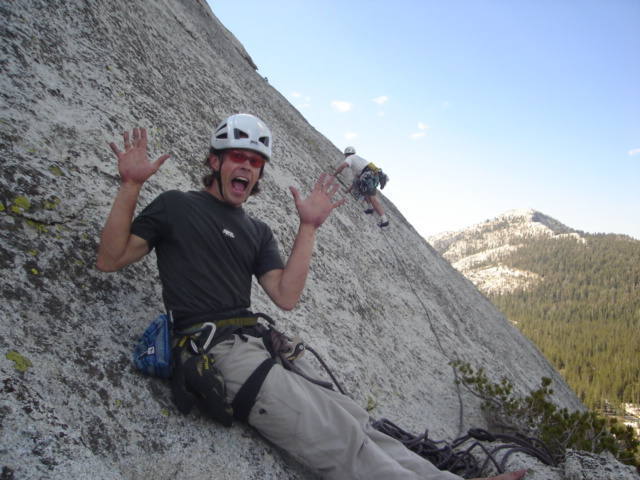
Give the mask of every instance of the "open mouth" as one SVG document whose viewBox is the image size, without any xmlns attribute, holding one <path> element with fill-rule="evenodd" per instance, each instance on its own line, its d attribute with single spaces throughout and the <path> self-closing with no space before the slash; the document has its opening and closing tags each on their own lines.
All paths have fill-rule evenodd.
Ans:
<svg viewBox="0 0 640 480">
<path fill-rule="evenodd" d="M 249 184 L 249 180 L 247 178 L 239 176 L 240 177 L 236 177 L 231 180 L 232 192 L 241 194 L 245 192 Z"/>
</svg>

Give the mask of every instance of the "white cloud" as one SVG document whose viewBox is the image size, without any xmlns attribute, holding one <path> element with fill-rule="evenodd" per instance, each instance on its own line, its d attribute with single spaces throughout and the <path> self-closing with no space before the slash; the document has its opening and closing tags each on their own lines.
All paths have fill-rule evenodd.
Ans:
<svg viewBox="0 0 640 480">
<path fill-rule="evenodd" d="M 335 110 L 342 113 L 350 111 L 352 108 L 352 103 L 345 101 L 333 100 L 335 101 L 331 101 L 331 107 Z"/>
<path fill-rule="evenodd" d="M 290 97 L 296 98 L 295 102 L 296 101 L 300 103 L 295 104 L 295 107 L 300 110 L 306 109 L 311 107 L 311 97 L 304 95 L 301 92 L 295 91 L 290 93 Z"/>
<path fill-rule="evenodd" d="M 357 133 L 353 132 L 346 132 L 344 135 L 344 137 L 348 140 L 350 140 L 355 138 L 359 135 Z"/>
<path fill-rule="evenodd" d="M 372 101 L 380 105 L 381 105 L 387 102 L 390 99 L 386 96 L 378 96 L 380 97 L 373 98 Z"/>
<path fill-rule="evenodd" d="M 638 155 L 640 154 L 640 148 L 636 148 L 636 149 L 629 150 L 628 154 L 631 156 Z"/>
<path fill-rule="evenodd" d="M 418 128 L 421 130 L 426 130 L 431 127 L 421 122 L 418 122 Z"/>
<path fill-rule="evenodd" d="M 410 138 L 415 140 L 425 136 L 427 134 L 424 132 L 418 132 L 410 135 Z"/>
</svg>

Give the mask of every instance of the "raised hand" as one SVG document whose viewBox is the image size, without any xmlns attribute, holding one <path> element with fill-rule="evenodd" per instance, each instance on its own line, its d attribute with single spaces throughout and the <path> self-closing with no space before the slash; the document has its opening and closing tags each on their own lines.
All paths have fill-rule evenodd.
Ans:
<svg viewBox="0 0 640 480">
<path fill-rule="evenodd" d="M 332 198 L 338 190 L 340 185 L 333 176 L 323 173 L 317 181 L 312 191 L 306 198 L 302 199 L 300 194 L 295 187 L 290 187 L 299 216 L 301 224 L 311 225 L 316 228 L 320 227 L 333 210 L 343 204 L 346 200 L 346 197 L 334 202 Z"/>
<path fill-rule="evenodd" d="M 120 151 L 114 142 L 108 144 L 118 159 L 118 168 L 122 183 L 130 183 L 141 185 L 151 176 L 152 176 L 171 155 L 167 154 L 161 156 L 154 162 L 148 161 L 147 148 L 147 133 L 145 128 L 134 128 L 130 139 L 129 132 L 123 132 L 124 148 L 124 152 Z"/>
</svg>

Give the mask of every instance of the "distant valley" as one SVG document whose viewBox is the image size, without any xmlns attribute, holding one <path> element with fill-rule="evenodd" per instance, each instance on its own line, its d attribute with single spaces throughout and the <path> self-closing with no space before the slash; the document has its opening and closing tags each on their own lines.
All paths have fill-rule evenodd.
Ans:
<svg viewBox="0 0 640 480">
<path fill-rule="evenodd" d="M 561 373 L 584 402 L 592 408 L 602 408 L 607 402 L 616 405 L 626 402 L 640 405 L 640 241 L 624 235 L 608 234 L 591 234 L 570 228 L 555 219 L 535 210 L 511 210 L 495 218 L 457 232 L 448 232 L 431 237 L 427 240 L 457 269 L 471 281 L 515 324 L 534 342 Z"/>
</svg>

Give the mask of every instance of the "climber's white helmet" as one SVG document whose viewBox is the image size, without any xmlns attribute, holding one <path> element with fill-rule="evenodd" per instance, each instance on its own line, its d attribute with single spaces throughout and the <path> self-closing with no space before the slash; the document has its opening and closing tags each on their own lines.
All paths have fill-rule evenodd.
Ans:
<svg viewBox="0 0 640 480">
<path fill-rule="evenodd" d="M 355 154 L 356 152 L 355 148 L 351 146 L 347 146 L 344 151 L 344 155 L 348 155 Z"/>
<path fill-rule="evenodd" d="M 272 134 L 265 123 L 255 116 L 250 114 L 235 114 L 222 121 L 214 131 L 211 138 L 211 146 L 217 150 L 221 150 L 233 148 L 253 150 L 265 156 L 268 161 L 271 157 Z"/>
</svg>

